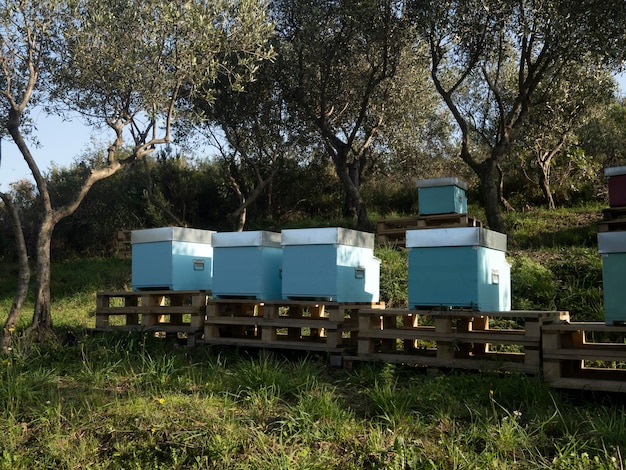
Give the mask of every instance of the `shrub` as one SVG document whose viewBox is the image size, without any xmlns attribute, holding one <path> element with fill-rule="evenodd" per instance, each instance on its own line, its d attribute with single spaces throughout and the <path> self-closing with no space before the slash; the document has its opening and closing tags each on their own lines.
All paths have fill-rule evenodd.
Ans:
<svg viewBox="0 0 626 470">
<path fill-rule="evenodd" d="M 511 280 L 513 309 L 520 310 L 530 310 L 534 309 L 551 310 L 555 309 L 555 300 L 557 292 L 557 285 L 555 277 L 548 268 L 536 261 L 522 254 L 517 254 L 512 257 Z"/>
<path fill-rule="evenodd" d="M 407 307 L 408 303 L 408 257 L 405 249 L 401 248 L 397 248 L 391 245 L 386 245 L 376 249 L 375 254 L 381 261 L 380 284 L 380 300 L 385 301 L 388 308 L 400 308 Z"/>
</svg>

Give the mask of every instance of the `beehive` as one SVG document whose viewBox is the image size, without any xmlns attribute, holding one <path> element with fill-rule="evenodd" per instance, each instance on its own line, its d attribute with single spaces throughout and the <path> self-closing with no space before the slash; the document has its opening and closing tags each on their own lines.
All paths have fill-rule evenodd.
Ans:
<svg viewBox="0 0 626 470">
<path fill-rule="evenodd" d="M 469 227 L 419 230 L 408 230 L 406 240 L 409 251 L 408 298 L 410 308 L 468 308 L 484 311 L 509 311 L 511 306 L 510 266 L 506 260 L 506 235 L 482 228 Z"/>
<path fill-rule="evenodd" d="M 605 168 L 605 175 L 608 179 L 608 183 L 609 203 L 610 207 L 621 207 L 626 206 L 626 166 L 620 167 Z"/>
<path fill-rule="evenodd" d="M 463 214 L 467 214 L 467 200 L 466 193 L 468 186 L 465 182 L 455 177 L 449 178 L 442 178 L 419 180 L 416 184 L 418 191 L 418 203 L 420 215 L 428 215 L 454 213 Z"/>
<path fill-rule="evenodd" d="M 220 298 L 253 298 L 261 300 L 280 300 L 282 282 L 280 273 L 282 260 L 281 234 L 267 231 L 250 231 L 246 232 L 226 232 L 213 234 L 212 243 L 214 248 L 213 269 L 213 296 Z"/>
<path fill-rule="evenodd" d="M 212 290 L 212 269 L 213 249 L 211 242 L 213 231 L 175 227 L 165 227 L 131 231 L 132 261 L 132 290 Z"/>
<path fill-rule="evenodd" d="M 349 229 L 335 228 L 287 229 L 281 232 L 283 250 L 282 293 L 283 299 L 321 299 L 339 302 L 379 302 L 380 261 L 373 255 L 374 241 L 374 234 Z"/>
<path fill-rule="evenodd" d="M 598 233 L 598 246 L 602 259 L 603 287 L 605 318 L 605 323 L 608 325 L 620 324 L 626 321 L 626 232 L 622 231 L 610 232 Z"/>
</svg>

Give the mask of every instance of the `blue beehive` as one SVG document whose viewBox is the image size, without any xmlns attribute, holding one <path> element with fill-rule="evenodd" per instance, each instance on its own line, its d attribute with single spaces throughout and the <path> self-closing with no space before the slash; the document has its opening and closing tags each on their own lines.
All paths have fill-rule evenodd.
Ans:
<svg viewBox="0 0 626 470">
<path fill-rule="evenodd" d="M 408 297 L 410 308 L 455 307 L 471 308 L 482 311 L 508 311 L 511 307 L 510 266 L 505 258 L 506 244 L 506 235 L 481 228 L 469 227 L 417 230 L 407 230 L 406 243 L 409 253 Z"/>
<path fill-rule="evenodd" d="M 605 318 L 605 324 L 610 325 L 626 322 L 626 232 L 620 231 L 610 232 L 598 233 L 598 246 L 602 259 L 603 287 Z"/>
<path fill-rule="evenodd" d="M 131 231 L 132 257 L 132 290 L 210 290 L 212 286 L 212 267 L 213 249 L 211 243 L 213 231 L 175 227 L 159 228 Z"/>
<path fill-rule="evenodd" d="M 467 202 L 466 191 L 468 187 L 465 182 L 455 177 L 449 178 L 442 178 L 419 180 L 416 184 L 418 191 L 418 203 L 420 215 L 428 215 L 454 213 L 463 214 L 467 214 Z"/>
<path fill-rule="evenodd" d="M 313 228 L 311 229 L 287 229 L 282 231 L 283 259 L 282 282 L 282 291 L 283 299 L 322 299 L 340 302 L 379 302 L 380 261 L 373 256 L 374 234 L 342 228 Z"/>
<path fill-rule="evenodd" d="M 214 249 L 214 257 L 213 296 L 223 298 L 253 298 L 261 300 L 281 300 L 281 275 L 282 253 L 281 234 L 267 231 L 250 231 L 248 232 L 233 232 L 217 233 L 213 235 L 212 242 Z"/>
</svg>

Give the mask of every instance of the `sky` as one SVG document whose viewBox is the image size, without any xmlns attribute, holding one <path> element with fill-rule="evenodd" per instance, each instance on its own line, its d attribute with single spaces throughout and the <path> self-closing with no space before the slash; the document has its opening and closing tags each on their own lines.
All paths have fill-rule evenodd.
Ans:
<svg viewBox="0 0 626 470">
<path fill-rule="evenodd" d="M 96 135 L 91 128 L 85 126 L 78 117 L 70 121 L 63 121 L 60 117 L 47 115 L 42 111 L 32 116 L 36 124 L 36 136 L 41 146 L 36 147 L 31 144 L 31 151 L 42 172 L 47 173 L 53 166 L 64 167 L 69 165 L 93 146 L 92 141 L 106 143 L 114 137 L 112 131 L 100 130 Z M 27 166 L 17 148 L 10 137 L 5 137 L 0 142 L 1 159 L 0 166 L 0 191 L 9 191 L 11 183 L 25 178 L 34 181 Z M 626 94 L 626 72 L 617 77 L 622 94 Z"/>
</svg>

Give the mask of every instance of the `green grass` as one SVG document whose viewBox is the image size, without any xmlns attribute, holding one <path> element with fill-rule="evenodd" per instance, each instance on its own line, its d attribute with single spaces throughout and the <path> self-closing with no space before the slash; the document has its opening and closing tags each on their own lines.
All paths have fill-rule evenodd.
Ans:
<svg viewBox="0 0 626 470">
<path fill-rule="evenodd" d="M 150 468 L 247 469 L 455 469 L 623 469 L 625 413 L 623 397 L 585 393 L 562 393 L 548 388 L 537 379 L 521 375 L 453 372 L 431 377 L 418 368 L 369 363 L 347 370 L 330 369 L 327 356 L 268 355 L 225 348 L 182 349 L 169 340 L 136 334 L 81 335 L 82 328 L 93 326 L 96 291 L 129 289 L 130 260 L 98 259 L 67 261 L 53 265 L 52 308 L 57 335 L 41 343 L 27 344 L 16 335 L 11 355 L 0 358 L 0 469 Z M 564 221 L 544 221 L 551 215 L 515 214 L 514 248 L 508 253 L 513 266 L 513 305 L 519 308 L 558 308 L 572 311 L 576 319 L 595 319 L 602 314 L 601 263 L 595 247 L 587 244 L 595 229 L 592 209 L 562 214 L 566 220 L 589 220 L 574 237 L 565 227 L 558 236 L 548 233 Z M 401 307 L 406 300 L 406 253 L 386 246 L 375 253 L 381 258 L 381 294 L 391 305 Z M 15 286 L 15 265 L 5 262 L 0 265 L 0 322 L 9 310 Z M 20 326 L 29 322 L 30 309 L 27 305 Z"/>
<path fill-rule="evenodd" d="M 536 380 L 525 376 L 451 373 L 431 378 L 412 368 L 388 365 L 366 364 L 352 371 L 329 369 L 326 357 L 249 356 L 232 351 L 200 348 L 190 351 L 178 349 L 168 342 L 135 334 L 83 337 L 75 346 L 27 348 L 3 361 L 0 371 L 0 425 L 5 433 L 0 445 L 0 468 L 257 468 L 261 469 L 394 468 L 618 468 L 626 414 L 623 405 L 580 400 L 553 392 Z"/>
</svg>

